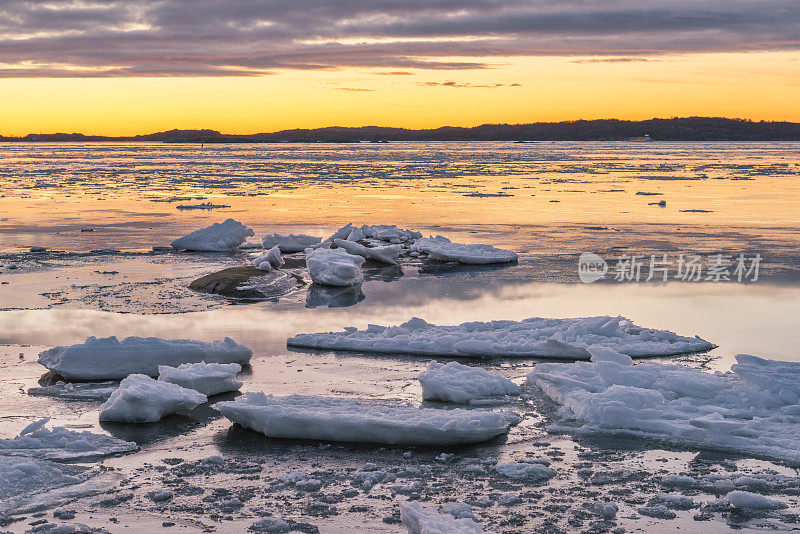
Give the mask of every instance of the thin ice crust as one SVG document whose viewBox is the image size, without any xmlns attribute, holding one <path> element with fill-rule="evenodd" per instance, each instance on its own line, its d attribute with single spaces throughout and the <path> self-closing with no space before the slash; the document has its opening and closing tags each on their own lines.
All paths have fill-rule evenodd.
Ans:
<svg viewBox="0 0 800 534">
<path fill-rule="evenodd" d="M 567 319 L 530 318 L 520 321 L 469 322 L 454 326 L 436 326 L 416 317 L 399 326 L 391 327 L 371 325 L 365 330 L 347 329 L 346 331 L 297 335 L 287 340 L 288 346 L 320 349 L 447 357 L 543 357 L 576 360 L 587 360 L 591 357 L 586 347 L 597 345 L 610 348 L 633 357 L 660 356 L 707 351 L 716 346 L 698 337 L 683 337 L 668 331 L 643 328 L 622 317 L 598 317 Z"/>
<path fill-rule="evenodd" d="M 425 408 L 415 408 L 402 404 L 381 404 L 360 399 L 352 399 L 295 395 L 284 397 L 274 397 L 259 393 L 248 393 L 234 401 L 220 402 L 213 406 L 225 417 L 233 422 L 273 438 L 308 439 L 343 442 L 355 442 L 406 445 L 451 445 L 483 442 L 505 433 L 520 419 L 516 414 L 483 410 L 444 410 Z"/>
</svg>

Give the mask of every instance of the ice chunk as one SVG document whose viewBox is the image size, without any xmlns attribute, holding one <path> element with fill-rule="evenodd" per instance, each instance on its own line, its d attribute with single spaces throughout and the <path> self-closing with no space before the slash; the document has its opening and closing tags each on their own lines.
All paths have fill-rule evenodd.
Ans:
<svg viewBox="0 0 800 534">
<path fill-rule="evenodd" d="M 572 432 L 643 437 L 694 449 L 727 451 L 800 463 L 800 407 L 788 393 L 800 379 L 800 363 L 776 362 L 739 354 L 733 373 L 711 374 L 680 364 L 646 362 L 630 365 L 609 359 L 571 364 L 539 363 L 528 376 L 527 384 L 537 386 L 549 397 L 564 406 L 559 413 L 566 419 L 579 422 L 582 426 L 570 428 Z M 566 431 L 567 427 L 559 425 L 553 430 Z M 590 346 L 589 351 L 595 354 L 596 349 Z"/>
<path fill-rule="evenodd" d="M 392 245 L 381 247 L 367 247 L 355 242 L 348 240 L 337 239 L 333 241 L 337 246 L 347 251 L 348 253 L 360 256 L 366 259 L 371 259 L 383 263 L 397 265 L 397 260 L 402 250 L 402 245 Z"/>
<path fill-rule="evenodd" d="M 158 376 L 158 365 L 177 366 L 184 363 L 206 362 L 211 363 L 247 363 L 252 355 L 252 351 L 229 338 L 222 341 L 207 342 L 190 340 L 167 340 L 151 337 L 129 337 L 120 341 L 114 336 L 107 338 L 90 337 L 82 344 L 54 347 L 39 354 L 39 362 L 50 370 L 68 379 L 85 380 L 98 380 L 121 379 L 135 373 Z"/>
<path fill-rule="evenodd" d="M 287 253 L 302 252 L 307 248 L 320 244 L 321 238 L 303 234 L 295 234 L 283 235 L 276 233 L 264 236 L 262 243 L 264 248 L 269 249 L 278 246 L 282 253 Z"/>
<path fill-rule="evenodd" d="M 777 509 L 786 508 L 786 504 L 755 493 L 737 490 L 727 494 L 725 498 L 732 507 L 740 509 Z"/>
<path fill-rule="evenodd" d="M 363 225 L 360 230 L 366 237 L 376 239 L 387 242 L 396 243 L 394 244 L 409 242 L 422 238 L 422 234 L 419 232 L 400 228 L 395 225 Z"/>
<path fill-rule="evenodd" d="M 49 429 L 44 426 L 48 419 L 41 419 L 29 425 L 16 438 L 0 440 L 0 455 L 22 456 L 59 461 L 68 461 L 83 460 L 135 451 L 139 447 L 134 443 L 125 441 L 103 434 L 97 434 L 87 431 L 78 432 L 62 427 L 56 427 Z"/>
<path fill-rule="evenodd" d="M 260 269 L 269 271 L 273 268 L 278 268 L 284 265 L 284 261 L 281 255 L 281 252 L 277 244 L 266 252 L 260 255 L 251 261 L 252 265 Z"/>
<path fill-rule="evenodd" d="M 481 265 L 486 264 L 514 262 L 518 260 L 517 254 L 513 252 L 496 248 L 490 245 L 476 244 L 466 244 L 454 243 L 442 236 L 437 236 L 418 240 L 412 246 L 412 250 L 426 253 L 430 259 L 441 261 Z"/>
<path fill-rule="evenodd" d="M 239 246 L 250 236 L 254 236 L 254 231 L 233 219 L 228 219 L 222 223 L 215 223 L 210 226 L 193 232 L 172 242 L 171 246 L 175 249 L 197 251 L 215 251 L 222 252 L 235 250 Z"/>
<path fill-rule="evenodd" d="M 262 243 L 260 242 L 245 241 L 245 242 L 240 245 L 239 245 L 238 249 L 243 250 L 256 249 L 260 249 L 264 248 Z"/>
<path fill-rule="evenodd" d="M 59 464 L 44 460 L 39 460 L 31 458 L 25 459 L 0 455 L 0 501 L 4 503 L 9 499 L 25 494 L 79 483 L 81 479 L 79 475 L 88 468 Z M 4 506 L 0 504 L 0 514 L 3 510 Z"/>
<path fill-rule="evenodd" d="M 119 387 L 101 407 L 100 420 L 105 421 L 132 423 L 143 423 L 159 421 L 165 415 L 189 411 L 207 400 L 206 395 L 194 390 L 185 388 L 175 384 L 156 380 L 141 374 L 133 374 L 122 380 Z"/>
<path fill-rule="evenodd" d="M 260 534 L 281 534 L 290 532 L 290 524 L 280 518 L 266 517 L 258 520 L 251 525 L 248 530 Z"/>
<path fill-rule="evenodd" d="M 308 334 L 300 334 L 288 339 L 287 344 L 295 347 L 436 356 L 465 357 L 499 356 L 506 357 L 547 357 L 569 359 L 589 359 L 591 355 L 585 347 L 594 346 L 607 347 L 629 356 L 645 356 L 677 354 L 710 350 L 715 346 L 699 338 L 683 337 L 668 331 L 642 328 L 621 317 L 602 316 L 574 319 L 529 318 L 522 321 L 469 322 L 454 326 L 436 326 L 416 317 L 397 327 L 373 326 L 364 330 Z"/>
<path fill-rule="evenodd" d="M 46 386 L 34 387 L 28 389 L 28 394 L 32 396 L 42 396 L 59 398 L 67 400 L 83 400 L 88 401 L 95 400 L 104 401 L 118 388 L 118 383 L 113 381 L 97 382 L 67 382 L 59 381 L 54 384 Z"/>
<path fill-rule="evenodd" d="M 220 402 L 214 405 L 225 417 L 238 424 L 274 438 L 309 439 L 332 441 L 416 445 L 443 445 L 482 442 L 504 433 L 520 419 L 516 414 L 478 410 L 444 410 L 425 408 L 414 408 L 401 404 L 374 403 L 367 400 L 295 395 L 284 397 L 275 397 L 261 393 L 248 393 L 234 401 Z"/>
<path fill-rule="evenodd" d="M 472 367 L 453 362 L 443 364 L 436 361 L 431 361 L 426 370 L 417 377 L 422 387 L 422 398 L 428 400 L 438 400 L 457 403 L 467 403 L 493 397 L 507 395 L 518 395 L 521 391 L 519 386 L 505 378 L 476 367 Z"/>
<path fill-rule="evenodd" d="M 306 264 L 312 281 L 319 284 L 333 286 L 349 286 L 361 284 L 364 280 L 361 265 L 366 260 L 362 257 L 350 254 L 341 248 L 335 249 L 320 248 L 307 251 Z"/>
<path fill-rule="evenodd" d="M 157 380 L 174 384 L 197 391 L 205 395 L 210 396 L 229 391 L 236 391 L 242 386 L 242 382 L 236 380 L 236 375 L 242 370 L 239 364 L 196 363 L 192 364 L 184 364 L 177 367 L 158 366 L 159 376 Z"/>
<path fill-rule="evenodd" d="M 480 534 L 484 533 L 491 534 L 491 531 L 484 531 L 480 524 L 469 518 L 456 518 L 449 514 L 445 513 L 440 514 L 426 509 L 417 501 L 409 501 L 400 505 L 400 514 L 402 523 L 407 529 L 409 534 Z"/>
<path fill-rule="evenodd" d="M 555 475 L 555 472 L 545 464 L 537 462 L 509 462 L 495 466 L 495 470 L 500 474 L 514 480 L 522 480 L 538 482 L 550 479 Z"/>
</svg>

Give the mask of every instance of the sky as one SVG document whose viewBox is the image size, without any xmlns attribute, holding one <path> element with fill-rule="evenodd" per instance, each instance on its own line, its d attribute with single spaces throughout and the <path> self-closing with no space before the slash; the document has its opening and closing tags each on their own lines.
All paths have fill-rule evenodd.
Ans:
<svg viewBox="0 0 800 534">
<path fill-rule="evenodd" d="M 0 0 L 0 135 L 59 131 L 125 135 L 177 128 L 210 128 L 229 133 L 251 133 L 293 128 L 376 125 L 416 128 L 603 118 L 638 119 L 679 116 L 721 116 L 767 120 L 800 121 L 800 3 L 796 0 L 527 0 L 168 0 L 72 1 Z"/>
</svg>

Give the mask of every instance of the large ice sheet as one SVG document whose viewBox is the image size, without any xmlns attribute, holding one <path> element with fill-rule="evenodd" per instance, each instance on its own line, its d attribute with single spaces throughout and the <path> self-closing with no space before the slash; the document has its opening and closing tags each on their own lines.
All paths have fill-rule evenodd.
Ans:
<svg viewBox="0 0 800 534">
<path fill-rule="evenodd" d="M 236 375 L 242 370 L 240 364 L 195 363 L 193 364 L 184 364 L 177 367 L 163 366 L 158 366 L 159 374 L 158 380 L 178 385 L 182 387 L 194 390 L 208 396 L 214 395 L 224 392 L 237 390 L 244 384 L 236 379 Z"/>
<path fill-rule="evenodd" d="M 307 249 L 306 264 L 311 278 L 314 283 L 332 286 L 349 286 L 361 284 L 364 280 L 361 265 L 366 261 L 363 257 L 350 254 L 340 248 L 335 249 L 319 248 L 317 249 Z"/>
<path fill-rule="evenodd" d="M 122 380 L 119 387 L 101 407 L 99 418 L 102 421 L 130 423 L 145 423 L 158 421 L 166 415 L 188 411 L 203 403 L 207 400 L 206 395 L 192 389 L 188 389 L 172 383 L 155 380 L 148 376 L 140 374 L 133 374 Z"/>
<path fill-rule="evenodd" d="M 528 376 L 527 383 L 538 387 L 549 397 L 563 406 L 560 416 L 580 426 L 554 426 L 551 430 L 569 430 L 581 433 L 645 437 L 673 445 L 705 450 L 718 450 L 772 458 L 800 465 L 800 406 L 796 392 L 800 378 L 800 363 L 777 362 L 740 354 L 732 373 L 711 374 L 680 364 L 646 362 L 635 365 L 609 349 L 590 348 L 594 361 L 569 364 L 539 363 Z"/>
<path fill-rule="evenodd" d="M 500 397 L 506 395 L 517 395 L 521 392 L 521 388 L 510 380 L 477 367 L 468 366 L 453 362 L 445 364 L 435 361 L 431 361 L 427 369 L 417 377 L 422 387 L 422 398 L 428 400 L 437 400 L 456 403 L 470 403 L 493 397 Z"/>
<path fill-rule="evenodd" d="M 372 402 L 368 400 L 296 395 L 277 397 L 260 393 L 248 393 L 232 401 L 220 402 L 214 405 L 225 417 L 238 424 L 274 438 L 311 439 L 331 441 L 413 445 L 446 445 L 482 442 L 504 433 L 520 419 L 515 413 L 478 410 L 414 408 L 407 405 Z"/>
<path fill-rule="evenodd" d="M 498 356 L 509 357 L 546 357 L 581 360 L 589 359 L 590 355 L 585 348 L 594 345 L 609 347 L 629 356 L 669 355 L 710 350 L 715 345 L 696 337 L 683 337 L 668 331 L 643 328 L 622 317 L 600 317 L 565 319 L 529 318 L 522 321 L 469 322 L 454 326 L 436 326 L 416 317 L 399 326 L 390 327 L 370 325 L 364 330 L 349 328 L 341 332 L 300 334 L 288 339 L 287 344 L 296 347 L 435 356 L 468 357 Z"/>
<path fill-rule="evenodd" d="M 181 250 L 220 252 L 231 251 L 240 246 L 249 237 L 254 236 L 254 231 L 233 219 L 228 219 L 221 223 L 215 223 L 208 227 L 194 231 L 183 237 L 174 240 L 171 244 L 173 248 Z"/>
<path fill-rule="evenodd" d="M 480 524 L 468 517 L 458 518 L 446 513 L 438 513 L 423 507 L 419 501 L 410 501 L 400 504 L 400 513 L 401 521 L 407 529 L 409 534 L 492 534 L 491 531 L 484 531 Z"/>
<path fill-rule="evenodd" d="M 418 240 L 412 246 L 413 250 L 426 253 L 430 259 L 441 261 L 480 265 L 498 263 L 507 263 L 519 260 L 517 254 L 513 252 L 482 244 L 466 244 L 454 243 L 442 236 L 438 236 Z"/>
<path fill-rule="evenodd" d="M 266 236 L 262 239 L 263 248 L 270 249 L 278 245 L 281 252 L 286 253 L 302 252 L 307 248 L 312 247 L 320 243 L 321 238 L 303 234 L 293 234 L 285 235 L 274 233 Z"/>
<path fill-rule="evenodd" d="M 49 429 L 44 426 L 49 419 L 45 418 L 37 421 L 22 430 L 19 436 L 9 439 L 0 440 L 0 455 L 21 456 L 58 461 L 71 461 L 88 459 L 136 451 L 139 447 L 134 443 L 118 439 L 111 436 L 84 431 L 79 432 L 62 427 L 56 427 Z"/>
<path fill-rule="evenodd" d="M 114 336 L 107 338 L 89 337 L 84 343 L 70 346 L 58 346 L 39 353 L 39 362 L 50 370 L 66 378 L 81 380 L 106 380 L 121 379 L 135 373 L 158 376 L 158 365 L 175 366 L 186 363 L 204 362 L 209 363 L 247 363 L 252 355 L 252 351 L 229 338 L 222 341 L 207 342 L 191 340 L 168 340 L 157 338 L 128 337 L 120 341 Z"/>
</svg>

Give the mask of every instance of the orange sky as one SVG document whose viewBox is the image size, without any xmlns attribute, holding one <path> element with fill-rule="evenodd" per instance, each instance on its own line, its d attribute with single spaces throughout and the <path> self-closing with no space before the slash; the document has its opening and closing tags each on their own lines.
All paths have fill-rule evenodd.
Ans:
<svg viewBox="0 0 800 534">
<path fill-rule="evenodd" d="M 578 57 L 485 57 L 491 69 L 443 70 L 402 69 L 404 75 L 386 75 L 401 69 L 351 67 L 326 70 L 274 70 L 272 75 L 242 77 L 0 78 L 0 135 L 17 135 L 44 132 L 77 132 L 113 135 L 147 133 L 174 128 L 210 128 L 229 133 L 247 133 L 337 125 L 344 126 L 379 125 L 419 128 L 453 125 L 469 126 L 484 123 L 516 123 L 601 118 L 640 119 L 677 116 L 720 116 L 767 120 L 800 121 L 800 52 L 707 53 L 653 56 L 644 61 L 601 61 Z"/>
</svg>

